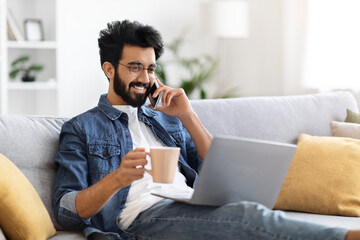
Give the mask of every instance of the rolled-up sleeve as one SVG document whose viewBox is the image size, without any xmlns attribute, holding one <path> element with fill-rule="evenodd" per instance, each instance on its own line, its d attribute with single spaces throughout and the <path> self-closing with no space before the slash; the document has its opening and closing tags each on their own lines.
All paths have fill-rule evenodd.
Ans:
<svg viewBox="0 0 360 240">
<path fill-rule="evenodd" d="M 186 150 L 188 162 L 189 166 L 194 169 L 197 173 L 199 172 L 202 165 L 203 160 L 198 154 L 195 144 L 192 139 L 190 135 L 187 131 L 185 127 L 182 129 L 184 129 L 186 138 Z"/>
<path fill-rule="evenodd" d="M 55 162 L 58 166 L 58 171 L 55 178 L 52 193 L 52 203 L 57 221 L 63 226 L 67 228 L 79 228 L 82 224 L 89 225 L 90 223 L 90 219 L 83 219 L 77 214 L 75 202 L 78 192 L 88 187 L 88 167 L 86 145 L 86 139 L 79 126 L 74 122 L 67 122 L 63 124 L 60 135 L 60 149 L 55 158 Z"/>
</svg>

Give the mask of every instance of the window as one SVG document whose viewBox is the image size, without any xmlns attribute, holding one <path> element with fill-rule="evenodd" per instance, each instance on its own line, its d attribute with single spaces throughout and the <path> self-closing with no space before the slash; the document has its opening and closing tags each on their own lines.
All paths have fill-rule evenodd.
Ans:
<svg viewBox="0 0 360 240">
<path fill-rule="evenodd" d="M 307 32 L 306 41 L 304 67 L 302 77 L 302 83 L 304 87 L 324 89 L 337 88 L 360 88 L 360 0 L 308 0 Z"/>
</svg>

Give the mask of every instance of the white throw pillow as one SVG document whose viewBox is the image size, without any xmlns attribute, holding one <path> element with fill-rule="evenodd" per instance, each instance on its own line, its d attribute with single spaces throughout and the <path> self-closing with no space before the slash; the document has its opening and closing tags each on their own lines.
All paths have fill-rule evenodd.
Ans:
<svg viewBox="0 0 360 240">
<path fill-rule="evenodd" d="M 338 137 L 347 137 L 351 138 L 360 139 L 360 124 L 354 123 L 343 122 L 331 121 L 330 124 L 331 131 L 333 136 Z"/>
</svg>

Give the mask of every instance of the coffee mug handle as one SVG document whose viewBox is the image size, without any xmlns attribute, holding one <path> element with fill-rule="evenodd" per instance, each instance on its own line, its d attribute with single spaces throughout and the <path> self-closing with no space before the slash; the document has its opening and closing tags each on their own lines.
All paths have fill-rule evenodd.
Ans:
<svg viewBox="0 0 360 240">
<path fill-rule="evenodd" d="M 152 171 L 152 169 L 147 169 L 145 168 L 146 173 L 147 172 L 152 176 L 153 176 Z M 146 152 L 146 155 L 150 157 L 150 152 Z"/>
<path fill-rule="evenodd" d="M 152 177 L 153 176 L 152 171 L 151 169 L 146 169 L 145 167 L 145 171 L 149 173 Z"/>
</svg>

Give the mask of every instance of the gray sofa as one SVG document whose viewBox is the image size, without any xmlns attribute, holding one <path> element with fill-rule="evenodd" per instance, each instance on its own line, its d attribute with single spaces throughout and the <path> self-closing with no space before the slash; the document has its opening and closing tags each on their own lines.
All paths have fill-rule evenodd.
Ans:
<svg viewBox="0 0 360 240">
<path fill-rule="evenodd" d="M 331 136 L 329 124 L 331 120 L 342 121 L 346 118 L 346 108 L 355 111 L 359 110 L 352 94 L 345 92 L 333 92 L 331 93 L 315 94 L 296 96 L 272 97 L 256 97 L 229 99 L 205 100 L 193 100 L 192 105 L 205 126 L 213 135 L 230 135 L 269 140 L 295 144 L 300 134 L 305 133 L 320 136 Z M 55 220 L 51 204 L 51 187 L 57 170 L 53 160 L 58 148 L 58 137 L 61 126 L 67 119 L 61 118 L 2 115 L 0 119 L 0 152 L 13 161 L 20 169 L 34 186 L 50 214 L 50 215 L 58 234 L 50 239 L 85 239 L 80 232 L 65 231 Z M 295 212 L 285 212 L 289 217 L 334 226 L 341 226 L 347 228 L 360 228 L 360 218 L 321 215 Z M 0 240 L 4 237 L 0 230 Z"/>
</svg>

